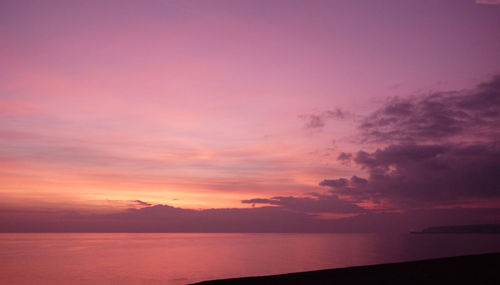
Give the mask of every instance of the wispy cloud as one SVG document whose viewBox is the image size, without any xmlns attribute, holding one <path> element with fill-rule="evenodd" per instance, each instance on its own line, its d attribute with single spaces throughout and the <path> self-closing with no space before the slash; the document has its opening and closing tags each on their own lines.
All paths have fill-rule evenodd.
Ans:
<svg viewBox="0 0 500 285">
<path fill-rule="evenodd" d="M 343 120 L 356 118 L 356 116 L 350 112 L 343 110 L 339 108 L 333 108 L 335 109 L 309 114 L 298 115 L 300 116 L 298 117 L 305 121 L 305 127 L 309 129 L 320 129 L 324 127 L 329 120 Z"/>
</svg>

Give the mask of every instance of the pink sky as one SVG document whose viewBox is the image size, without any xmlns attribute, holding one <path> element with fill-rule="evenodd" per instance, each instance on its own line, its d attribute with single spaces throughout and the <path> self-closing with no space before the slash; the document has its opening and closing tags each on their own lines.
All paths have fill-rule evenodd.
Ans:
<svg viewBox="0 0 500 285">
<path fill-rule="evenodd" d="M 71 209 L 106 212 L 127 208 L 136 200 L 191 209 L 253 207 L 242 200 L 280 196 L 313 197 L 310 192 L 329 193 L 320 181 L 355 176 L 367 178 L 366 166 L 335 160 L 341 152 L 372 151 L 387 144 L 356 141 L 361 120 L 378 109 L 392 96 L 406 97 L 450 90 L 474 89 L 478 84 L 489 80 L 500 72 L 500 7 L 491 1 L 385 1 L 1 1 L 0 9 L 0 207 L 14 209 Z M 325 126 L 307 127 L 311 116 L 319 116 Z M 338 109 L 344 114 L 343 118 L 329 118 L 325 112 Z"/>
</svg>

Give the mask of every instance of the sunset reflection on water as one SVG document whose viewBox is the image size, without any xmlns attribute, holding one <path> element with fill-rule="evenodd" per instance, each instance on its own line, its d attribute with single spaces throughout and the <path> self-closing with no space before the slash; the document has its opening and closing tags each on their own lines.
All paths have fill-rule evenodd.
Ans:
<svg viewBox="0 0 500 285">
<path fill-rule="evenodd" d="M 119 284 L 183 284 L 204 280 L 255 275 L 262 275 L 379 263 L 476 253 L 500 251 L 496 235 L 434 235 L 430 236 L 398 235 L 389 236 L 372 234 L 203 234 L 90 234 L 0 234 L 0 283 L 5 284 Z"/>
</svg>

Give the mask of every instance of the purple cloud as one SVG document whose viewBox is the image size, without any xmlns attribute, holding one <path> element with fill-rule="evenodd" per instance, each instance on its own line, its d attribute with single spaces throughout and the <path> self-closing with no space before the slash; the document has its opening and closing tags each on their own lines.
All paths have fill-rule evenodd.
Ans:
<svg viewBox="0 0 500 285">
<path fill-rule="evenodd" d="M 340 178 L 338 179 L 324 180 L 321 182 L 320 183 L 321 186 L 328 186 L 332 188 L 343 188 L 347 186 L 348 184 L 348 180 L 344 178 Z"/>
<path fill-rule="evenodd" d="M 425 143 L 449 141 L 455 142 L 459 139 L 466 140 L 478 140 L 497 141 L 500 137 L 500 74 L 488 82 L 480 84 L 474 90 L 467 90 L 444 92 L 438 92 L 423 96 L 416 96 L 404 98 L 397 97 L 390 100 L 380 109 L 365 118 L 360 126 L 361 134 L 364 141 L 382 143 Z"/>
<path fill-rule="evenodd" d="M 337 160 L 344 162 L 353 162 L 367 172 L 368 179 L 353 177 L 349 180 L 343 178 L 321 181 L 320 186 L 329 187 L 332 194 L 349 196 L 356 201 L 368 200 L 379 201 L 384 198 L 403 207 L 412 206 L 455 204 L 463 204 L 474 200 L 500 197 L 500 181 L 498 177 L 500 170 L 500 75 L 490 81 L 479 85 L 472 90 L 441 92 L 419 97 L 397 98 L 390 100 L 381 108 L 364 119 L 360 127 L 361 135 L 366 140 L 386 145 L 373 151 L 359 151 L 353 154 L 341 153 Z"/>
<path fill-rule="evenodd" d="M 335 195 L 329 195 L 315 194 L 315 198 L 307 197 L 295 197 L 291 196 L 285 197 L 275 197 L 268 199 L 257 198 L 255 199 L 243 200 L 242 203 L 253 204 L 265 204 L 279 206 L 291 210 L 307 213 L 361 213 L 366 211 L 362 208 L 345 200 L 340 199 Z"/>
<path fill-rule="evenodd" d="M 500 171 L 500 146 L 496 144 L 462 145 L 411 145 L 391 145 L 385 148 L 377 150 L 371 153 L 360 151 L 354 157 L 354 162 L 368 172 L 368 180 L 354 176 L 348 183 L 347 179 L 323 180 L 319 185 L 330 187 L 332 193 L 351 196 L 357 200 L 370 199 L 378 200 L 384 198 L 403 204 L 438 204 L 463 203 L 472 198 L 480 198 L 500 197 L 500 184 L 498 178 Z"/>
<path fill-rule="evenodd" d="M 350 162 L 352 158 L 352 154 L 343 152 L 341 152 L 337 158 L 340 162 L 341 161 L 345 163 L 349 163 Z"/>
<path fill-rule="evenodd" d="M 326 121 L 334 119 L 335 120 L 342 120 L 354 117 L 354 115 L 349 112 L 340 109 L 340 108 L 336 108 L 332 110 L 327 110 L 322 112 L 298 116 L 302 119 L 306 121 L 306 128 L 311 129 L 319 129 L 325 127 Z"/>
</svg>

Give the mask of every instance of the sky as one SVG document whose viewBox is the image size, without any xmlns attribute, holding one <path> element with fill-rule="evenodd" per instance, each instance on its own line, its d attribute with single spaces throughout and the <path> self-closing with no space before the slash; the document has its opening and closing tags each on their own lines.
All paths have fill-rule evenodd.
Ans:
<svg viewBox="0 0 500 285">
<path fill-rule="evenodd" d="M 423 227 L 427 225 L 500 222 L 500 2 L 495 0 L 347 1 L 16 1 L 0 2 L 0 223 L 5 231 L 99 231 L 112 228 L 116 231 L 370 231 L 387 225 Z"/>
</svg>

